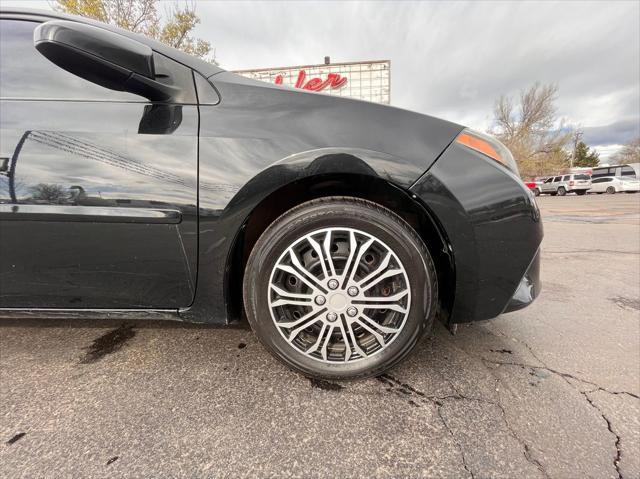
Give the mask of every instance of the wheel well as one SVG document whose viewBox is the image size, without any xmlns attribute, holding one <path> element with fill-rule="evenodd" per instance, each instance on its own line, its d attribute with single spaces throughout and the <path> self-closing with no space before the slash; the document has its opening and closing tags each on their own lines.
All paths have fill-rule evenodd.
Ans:
<svg viewBox="0 0 640 479">
<path fill-rule="evenodd" d="M 229 257 L 229 265 L 225 291 L 229 320 L 236 320 L 242 318 L 242 285 L 245 267 L 252 249 L 260 236 L 275 219 L 297 205 L 316 198 L 331 196 L 350 196 L 365 199 L 379 204 L 391 210 L 403 218 L 420 236 L 429 250 L 434 262 L 438 276 L 440 309 L 439 316 L 444 322 L 449 318 L 455 287 L 452 251 L 443 229 L 431 213 L 403 190 L 380 178 L 364 175 L 342 174 L 312 176 L 286 185 L 267 196 L 253 209 L 235 241 Z"/>
</svg>

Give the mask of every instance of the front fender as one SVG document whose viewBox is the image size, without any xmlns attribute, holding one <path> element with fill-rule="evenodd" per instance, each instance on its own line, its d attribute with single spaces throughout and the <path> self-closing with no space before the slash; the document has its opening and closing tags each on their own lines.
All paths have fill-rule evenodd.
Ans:
<svg viewBox="0 0 640 479">
<path fill-rule="evenodd" d="M 276 162 L 258 173 L 241 188 L 225 208 L 223 216 L 229 214 L 240 205 L 247 202 L 254 205 L 278 189 L 292 182 L 313 176 L 339 174 L 352 174 L 377 177 L 402 188 L 407 189 L 423 173 L 425 168 L 406 162 L 399 158 L 384 153 L 357 148 L 321 148 L 291 155 Z"/>
<path fill-rule="evenodd" d="M 406 190 L 424 171 L 389 154 L 357 148 L 321 148 L 298 153 L 285 157 L 259 172 L 234 193 L 223 208 L 215 208 L 233 190 L 220 188 L 210 188 L 205 180 L 200 186 L 199 265 L 195 301 L 191 307 L 181 311 L 181 316 L 190 321 L 220 323 L 226 322 L 227 308 L 224 282 L 230 266 L 229 258 L 236 240 L 252 211 L 266 198 L 283 187 L 306 178 L 333 175 L 355 175 L 382 179 Z"/>
</svg>

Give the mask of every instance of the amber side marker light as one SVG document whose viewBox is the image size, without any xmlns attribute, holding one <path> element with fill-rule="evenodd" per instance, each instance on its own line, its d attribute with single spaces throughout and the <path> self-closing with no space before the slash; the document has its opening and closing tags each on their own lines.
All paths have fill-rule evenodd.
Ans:
<svg viewBox="0 0 640 479">
<path fill-rule="evenodd" d="M 501 156 L 496 150 L 491 143 L 483 139 L 468 133 L 462 133 L 457 137 L 456 142 L 461 144 L 486 155 L 495 160 L 505 164 L 505 162 Z"/>
</svg>

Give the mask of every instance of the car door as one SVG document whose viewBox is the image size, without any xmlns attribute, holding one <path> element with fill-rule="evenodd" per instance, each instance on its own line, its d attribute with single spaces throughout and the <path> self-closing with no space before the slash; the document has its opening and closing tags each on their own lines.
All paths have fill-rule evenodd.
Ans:
<svg viewBox="0 0 640 479">
<path fill-rule="evenodd" d="M 553 182 L 553 177 L 546 179 L 544 183 L 542 185 L 542 191 L 546 193 L 552 192 L 556 190 L 555 189 L 552 182 Z"/>
<path fill-rule="evenodd" d="M 110 90 L 69 73 L 50 62 L 33 47 L 33 33 L 39 22 L 6 16 L 0 19 L 0 128 L 0 308 L 177 308 L 191 304 L 194 293 L 197 264 L 197 153 L 198 116 L 192 70 L 154 52 L 154 60 L 165 81 L 184 90 L 187 102 L 152 105 L 146 98 L 126 92 Z"/>
<path fill-rule="evenodd" d="M 607 186 L 608 186 L 607 183 L 612 180 L 609 178 L 597 178 L 592 180 L 592 184 L 591 188 L 589 192 L 597 193 L 601 193 L 605 191 Z"/>
</svg>

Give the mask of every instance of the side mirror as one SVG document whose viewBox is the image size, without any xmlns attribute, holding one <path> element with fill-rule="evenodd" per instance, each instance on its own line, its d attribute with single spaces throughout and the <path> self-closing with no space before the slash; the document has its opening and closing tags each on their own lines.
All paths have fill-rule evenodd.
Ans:
<svg viewBox="0 0 640 479">
<path fill-rule="evenodd" d="M 125 91 L 143 96 L 152 101 L 168 101 L 178 93 L 177 88 L 156 81 L 152 48 L 125 36 L 98 27 L 70 21 L 53 20 L 42 24 L 34 30 L 34 46 L 46 58 L 61 68 L 75 75 L 94 83 L 113 90 Z"/>
</svg>

